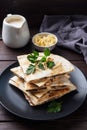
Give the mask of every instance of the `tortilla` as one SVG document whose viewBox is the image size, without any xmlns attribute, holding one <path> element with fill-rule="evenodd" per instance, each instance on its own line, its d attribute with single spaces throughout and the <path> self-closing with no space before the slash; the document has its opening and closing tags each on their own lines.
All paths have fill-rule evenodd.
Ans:
<svg viewBox="0 0 87 130">
<path fill-rule="evenodd" d="M 59 98 L 65 95 L 66 94 L 70 93 L 72 91 L 76 90 L 76 88 L 73 84 L 69 84 L 64 86 L 61 86 L 62 88 L 63 89 L 59 88 L 61 89 L 56 89 L 52 90 L 51 88 L 51 90 L 47 89 L 42 89 L 42 91 L 37 92 L 39 91 L 31 91 L 33 92 L 29 91 L 26 91 L 25 88 L 24 81 L 20 78 L 16 76 L 12 77 L 9 81 L 9 83 L 16 87 L 22 91 L 24 93 L 25 97 L 30 104 L 30 105 L 34 106 L 39 105 L 52 100 Z"/>
<path fill-rule="evenodd" d="M 24 75 L 24 80 L 27 82 L 34 81 L 32 80 L 37 80 L 43 78 L 57 75 L 67 73 L 69 73 L 74 70 L 74 67 L 69 61 L 62 57 L 57 55 L 52 54 L 48 57 L 51 58 L 52 58 L 55 64 L 55 66 L 51 69 L 48 68 L 44 70 L 38 69 L 40 70 L 38 70 L 34 73 L 32 73 L 28 75 L 27 76 L 26 71 L 28 67 L 31 63 L 27 58 L 27 55 L 23 55 L 17 56 L 18 61 L 20 66 L 22 69 L 25 76 Z M 40 57 L 43 56 L 43 53 L 40 53 Z"/>
<path fill-rule="evenodd" d="M 19 77 L 23 79 L 24 79 L 24 74 L 22 68 L 19 66 L 12 68 L 9 70 Z"/>
<path fill-rule="evenodd" d="M 48 87 L 48 89 L 50 89 L 54 87 L 54 85 L 57 89 L 57 86 L 64 86 L 66 81 L 68 84 L 69 80 L 68 80 L 70 76 L 67 74 L 63 74 L 65 75 L 51 76 L 53 77 L 44 78 L 37 80 L 27 83 L 28 82 L 23 83 L 25 84 L 25 89 L 28 90 L 34 90 L 39 91 L 40 89 Z M 23 75 L 23 72 L 20 66 L 17 67 L 11 69 L 11 71 L 19 77 L 23 78 L 24 77 L 20 75 Z M 22 73 L 19 73 L 20 72 Z"/>
<path fill-rule="evenodd" d="M 76 90 L 76 86 L 70 81 L 70 72 L 74 70 L 74 66 L 66 59 L 60 56 L 52 54 L 49 55 L 46 60 L 52 60 L 55 65 L 51 69 L 46 66 L 46 68 L 44 70 L 37 67 L 35 72 L 33 73 L 27 74 L 26 71 L 31 63 L 27 58 L 28 54 L 24 55 L 17 56 L 18 61 L 19 65 L 19 66 L 12 68 L 11 67 L 11 71 L 15 76 L 9 79 L 9 84 L 10 84 L 15 87 L 19 89 L 23 92 L 25 98 L 29 103 L 31 106 L 35 106 L 43 104 L 46 102 L 57 99 L 75 90 Z M 39 53 L 38 61 L 39 59 L 45 55 L 43 53 Z"/>
</svg>

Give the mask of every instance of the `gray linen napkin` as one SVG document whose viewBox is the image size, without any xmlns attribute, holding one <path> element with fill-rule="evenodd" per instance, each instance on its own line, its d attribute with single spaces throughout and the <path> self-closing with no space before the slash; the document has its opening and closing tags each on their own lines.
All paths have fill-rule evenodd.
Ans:
<svg viewBox="0 0 87 130">
<path fill-rule="evenodd" d="M 79 53 L 82 53 L 84 57 L 84 59 L 86 62 L 87 64 L 87 16 L 85 15 L 45 15 L 41 24 L 40 28 L 40 32 L 50 32 L 55 34 L 58 38 L 58 44 L 56 45 L 61 46 L 62 46 L 73 50 Z"/>
</svg>

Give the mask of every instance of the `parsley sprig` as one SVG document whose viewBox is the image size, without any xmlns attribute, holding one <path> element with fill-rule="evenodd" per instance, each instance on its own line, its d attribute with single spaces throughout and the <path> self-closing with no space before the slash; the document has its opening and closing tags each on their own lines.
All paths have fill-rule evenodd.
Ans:
<svg viewBox="0 0 87 130">
<path fill-rule="evenodd" d="M 36 62 L 39 55 L 40 54 L 36 51 L 33 51 L 33 53 L 29 54 L 27 57 L 28 60 L 32 62 L 30 63 L 35 63 Z"/>
<path fill-rule="evenodd" d="M 30 64 L 26 72 L 26 74 L 30 74 L 35 72 L 36 69 L 35 66 L 36 65 Z"/>
<path fill-rule="evenodd" d="M 48 105 L 47 112 L 53 113 L 60 112 L 62 109 L 62 102 L 53 101 Z"/>
<path fill-rule="evenodd" d="M 31 63 L 27 69 L 26 72 L 26 74 L 30 74 L 35 72 L 37 67 L 40 69 L 45 70 L 45 66 L 46 64 L 47 68 L 52 69 L 53 67 L 54 65 L 55 67 L 55 63 L 53 61 L 49 60 L 47 60 L 47 57 L 50 56 L 50 51 L 47 47 L 44 51 L 44 55 L 40 58 L 42 59 L 38 59 L 39 55 L 39 52 L 35 51 L 32 52 L 34 53 L 29 54 L 27 57 L 27 58 Z"/>
</svg>

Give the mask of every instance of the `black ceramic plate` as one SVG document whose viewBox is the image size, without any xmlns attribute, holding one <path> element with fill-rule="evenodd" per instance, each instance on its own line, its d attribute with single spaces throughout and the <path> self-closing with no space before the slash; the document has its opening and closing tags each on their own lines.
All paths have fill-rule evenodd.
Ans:
<svg viewBox="0 0 87 130">
<path fill-rule="evenodd" d="M 14 114 L 20 117 L 33 120 L 52 120 L 61 118 L 66 116 L 70 114 L 79 108 L 82 104 L 85 99 L 87 91 L 87 82 L 82 72 L 76 67 L 75 66 L 75 70 L 71 73 L 71 80 L 77 87 L 77 91 L 75 91 L 71 93 L 66 95 L 58 101 L 62 101 L 62 111 L 58 113 L 51 113 L 47 112 L 47 108 L 49 103 L 39 106 L 35 107 L 31 107 L 25 99 L 23 93 L 19 90 L 18 89 L 11 86 L 8 82 L 9 80 L 13 75 L 10 71 L 10 68 L 17 66 L 18 66 L 18 63 L 15 63 L 11 65 L 6 69 L 4 71 L 1 75 L 0 78 L 0 101 L 3 107 L 4 107 L 9 111 Z"/>
</svg>

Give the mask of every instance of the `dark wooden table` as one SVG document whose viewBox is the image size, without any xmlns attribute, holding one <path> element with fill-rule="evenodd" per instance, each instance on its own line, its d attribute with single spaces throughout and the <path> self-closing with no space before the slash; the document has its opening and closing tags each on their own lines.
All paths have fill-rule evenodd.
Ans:
<svg viewBox="0 0 87 130">
<path fill-rule="evenodd" d="M 37 121 L 25 120 L 18 117 L 12 114 L 6 110 L 0 105 L 0 130 L 43 130 L 41 129 L 50 130 L 87 130 L 87 99 L 86 99 L 80 108 L 71 114 L 66 117 L 53 121 L 46 121 L 48 122 L 39 121 L 41 122 Z M 33 48 L 31 40 L 30 40 L 29 44 L 25 47 L 21 49 L 11 49 L 5 46 L 3 42 L 1 40 L 0 43 L 0 73 L 9 65 L 16 61 L 16 56 L 18 55 L 32 52 Z M 68 59 L 69 60 L 81 70 L 87 78 L 87 65 L 85 63 L 82 55 L 66 49 L 64 48 L 62 48 L 56 47 L 53 52 L 54 53 L 62 56 Z M 38 32 L 38 30 L 32 29 L 31 34 L 31 36 L 37 32 Z M 1 83 L 0 85 L 1 87 Z"/>
</svg>

